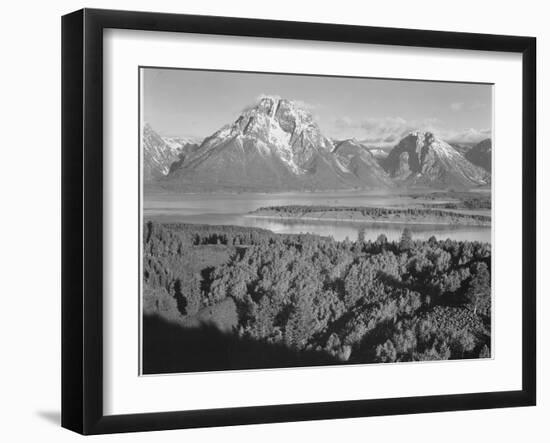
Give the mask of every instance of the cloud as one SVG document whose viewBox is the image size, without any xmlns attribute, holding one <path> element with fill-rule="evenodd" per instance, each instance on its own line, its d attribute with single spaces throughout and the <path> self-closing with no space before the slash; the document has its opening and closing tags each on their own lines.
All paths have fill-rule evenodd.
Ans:
<svg viewBox="0 0 550 443">
<path fill-rule="evenodd" d="M 315 110 L 318 109 L 319 106 L 315 104 L 310 103 L 300 100 L 291 100 L 294 104 L 300 108 L 301 108 L 310 112 Z"/>
<path fill-rule="evenodd" d="M 344 117 L 336 120 L 334 125 L 338 133 L 343 135 L 346 134 L 344 138 L 352 136 L 360 139 L 367 144 L 383 147 L 394 146 L 405 136 L 409 133 L 416 130 L 432 131 L 436 133 L 435 128 L 438 120 L 434 118 L 429 118 L 417 121 L 409 121 L 399 117 L 369 118 L 358 120 L 354 120 L 348 117 Z"/>
<path fill-rule="evenodd" d="M 400 117 L 368 118 L 357 120 L 347 117 L 336 119 L 334 125 L 334 132 L 338 135 L 334 138 L 347 138 L 354 137 L 371 146 L 383 147 L 392 147 L 399 143 L 402 138 L 414 131 L 429 131 L 434 133 L 438 137 L 448 142 L 459 143 L 476 143 L 486 138 L 491 137 L 491 129 L 485 129 L 479 130 L 472 128 L 464 130 L 450 130 L 440 127 L 440 121 L 436 118 L 427 118 L 420 120 L 407 120 Z"/>
<path fill-rule="evenodd" d="M 450 106 L 453 111 L 459 111 L 463 109 L 464 107 L 464 103 L 462 102 L 452 102 Z"/>
<path fill-rule="evenodd" d="M 262 99 L 266 99 L 279 100 L 284 99 L 294 103 L 297 107 L 310 112 L 320 107 L 318 105 L 314 104 L 297 99 L 291 99 L 279 96 L 280 95 L 274 94 L 262 93 L 256 97 L 254 102 L 245 107 L 244 110 L 250 109 L 256 106 Z"/>
<path fill-rule="evenodd" d="M 453 143 L 477 143 L 487 138 L 491 138 L 492 134 L 492 130 L 489 128 L 479 130 L 474 128 L 470 128 L 462 131 L 445 131 L 439 136 L 448 142 Z"/>
</svg>

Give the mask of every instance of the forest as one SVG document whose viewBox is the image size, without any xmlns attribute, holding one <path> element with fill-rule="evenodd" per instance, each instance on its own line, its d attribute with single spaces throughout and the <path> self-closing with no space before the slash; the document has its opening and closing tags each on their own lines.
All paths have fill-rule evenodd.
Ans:
<svg viewBox="0 0 550 443">
<path fill-rule="evenodd" d="M 419 193 L 410 195 L 406 195 L 414 199 L 431 200 L 435 201 L 436 203 L 424 203 L 423 206 L 429 208 L 462 209 L 470 209 L 468 210 L 483 209 L 490 210 L 492 206 L 491 192 L 474 192 L 450 190 L 448 191 L 442 191 L 427 193 Z M 438 199 L 446 202 L 444 203 L 437 203 Z"/>
<path fill-rule="evenodd" d="M 449 203 L 444 206 L 433 204 L 429 207 L 415 208 L 371 207 L 328 206 L 316 205 L 296 205 L 261 207 L 249 214 L 255 216 L 297 218 L 331 219 L 367 221 L 389 221 L 431 223 L 436 224 L 443 221 L 447 224 L 491 225 L 491 215 L 464 213 L 455 213 L 444 210 L 460 208 L 456 203 Z"/>
<path fill-rule="evenodd" d="M 341 241 L 309 234 L 275 234 L 270 231 L 253 228 L 183 224 L 161 224 L 149 221 L 143 226 L 143 312 L 146 319 L 156 318 L 171 324 L 170 340 L 161 339 L 165 345 L 177 335 L 194 330 L 193 340 L 201 341 L 200 328 L 208 328 L 230 343 L 254 343 L 254 351 L 238 362 L 232 361 L 231 351 L 220 357 L 220 348 L 212 349 L 216 363 L 187 364 L 194 359 L 208 358 L 208 348 L 197 353 L 178 348 L 176 352 L 183 364 L 171 362 L 170 371 L 183 372 L 187 370 L 291 366 L 296 365 L 378 363 L 475 358 L 488 358 L 491 354 L 491 245 L 487 243 L 454 241 L 431 238 L 427 241 L 414 240 L 409 229 L 404 230 L 400 241 L 389 242 L 383 234 L 375 241 L 366 241 L 361 236 L 355 241 Z M 295 358 L 275 359 L 255 358 L 271 349 L 288 350 Z M 147 335 L 158 333 L 158 329 L 144 328 L 144 340 L 151 345 L 146 349 L 158 349 L 159 340 Z M 144 350 L 144 360 L 153 359 L 153 353 Z"/>
</svg>

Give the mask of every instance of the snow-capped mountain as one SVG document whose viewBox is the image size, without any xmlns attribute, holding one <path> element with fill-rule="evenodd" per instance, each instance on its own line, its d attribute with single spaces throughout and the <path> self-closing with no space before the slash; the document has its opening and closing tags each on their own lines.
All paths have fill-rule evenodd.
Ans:
<svg viewBox="0 0 550 443">
<path fill-rule="evenodd" d="M 405 185 L 415 185 L 437 187 L 460 187 L 464 188 L 483 185 L 490 183 L 490 175 L 484 170 L 469 161 L 447 143 L 435 137 L 431 132 L 418 132 L 411 133 L 400 141 L 398 145 L 392 150 L 383 164 L 385 169 L 397 183 Z"/>
<path fill-rule="evenodd" d="M 179 157 L 179 153 L 177 148 L 172 147 L 165 142 L 161 136 L 154 131 L 147 122 L 143 128 L 142 138 L 143 148 L 143 178 L 144 182 L 150 182 L 168 174 L 170 167 Z"/>
<path fill-rule="evenodd" d="M 203 141 L 200 147 L 179 165 L 171 170 L 167 178 L 163 181 L 164 185 L 189 190 L 250 190 L 261 191 L 342 189 L 371 187 L 374 182 L 380 186 L 385 186 L 384 182 L 362 180 L 363 174 L 357 175 L 348 167 L 349 161 L 342 161 L 341 157 L 332 153 L 335 147 L 331 140 L 323 135 L 311 113 L 292 101 L 272 96 L 263 96 L 255 105 L 244 110 L 234 122 L 225 126 Z"/>
<path fill-rule="evenodd" d="M 491 172 L 492 145 L 491 139 L 485 139 L 477 144 L 465 154 L 466 159 L 467 159 L 472 163 L 485 169 L 486 171 Z"/>
<path fill-rule="evenodd" d="M 483 166 L 488 154 L 489 165 L 487 170 L 475 165 L 447 143 L 428 132 L 412 132 L 398 143 L 384 159 L 381 150 L 352 139 L 334 141 L 324 135 L 310 112 L 291 100 L 265 95 L 253 106 L 246 108 L 233 123 L 224 126 L 197 145 L 190 139 L 183 137 L 162 137 L 146 124 L 143 131 L 144 161 L 144 182 L 158 182 L 164 187 L 182 191 L 250 191 L 265 192 L 299 190 L 313 191 L 319 190 L 388 188 L 394 186 L 458 187 L 465 188 L 490 183 L 490 140 L 480 143 L 478 148 L 480 160 L 472 159 Z"/>
<path fill-rule="evenodd" d="M 185 157 L 198 148 L 199 144 L 193 138 L 187 137 L 163 137 L 153 130 L 149 123 L 145 123 L 143 129 L 143 178 L 145 182 L 149 182 L 157 180 L 168 174 L 174 164 L 183 161 Z"/>
</svg>

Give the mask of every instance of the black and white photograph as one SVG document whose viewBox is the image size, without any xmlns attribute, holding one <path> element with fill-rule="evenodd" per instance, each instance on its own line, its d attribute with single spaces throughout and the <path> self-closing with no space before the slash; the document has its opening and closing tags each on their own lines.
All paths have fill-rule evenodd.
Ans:
<svg viewBox="0 0 550 443">
<path fill-rule="evenodd" d="M 190 2 L 30 0 L 3 5 L 2 48 L 2 191 L 2 353 L 0 441 L 73 443 L 91 435 L 94 442 L 334 443 L 334 439 L 416 443 L 543 442 L 549 433 L 550 387 L 544 376 L 550 367 L 550 322 L 544 320 L 550 309 L 550 229 L 550 155 L 543 155 L 545 130 L 550 118 L 550 87 L 541 87 L 550 74 L 550 28 L 542 1 L 526 0 L 516 5 L 468 0 L 451 5 L 435 0 L 360 2 L 213 0 Z"/>
<path fill-rule="evenodd" d="M 493 102 L 493 84 L 181 69 L 157 67 L 140 67 L 140 123 L 142 274 L 142 374 L 153 374 L 334 365 L 436 361 L 491 358 L 492 293 L 491 289 Z"/>
</svg>

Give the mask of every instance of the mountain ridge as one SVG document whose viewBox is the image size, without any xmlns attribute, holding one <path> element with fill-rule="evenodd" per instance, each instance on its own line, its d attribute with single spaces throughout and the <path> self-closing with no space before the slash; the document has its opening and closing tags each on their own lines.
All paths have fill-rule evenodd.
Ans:
<svg viewBox="0 0 550 443">
<path fill-rule="evenodd" d="M 232 123 L 226 124 L 196 145 L 177 137 L 161 137 L 146 123 L 143 134 L 144 150 L 144 181 L 154 182 L 163 188 L 183 192 L 211 192 L 218 191 L 241 192 L 321 191 L 325 190 L 378 189 L 413 186 L 432 188 L 458 187 L 463 188 L 482 186 L 490 183 L 490 172 L 472 163 L 456 149 L 430 132 L 414 131 L 402 138 L 384 157 L 356 139 L 333 140 L 324 135 L 310 111 L 301 107 L 299 103 L 276 96 L 261 96 L 255 104 L 244 109 Z"/>
</svg>

